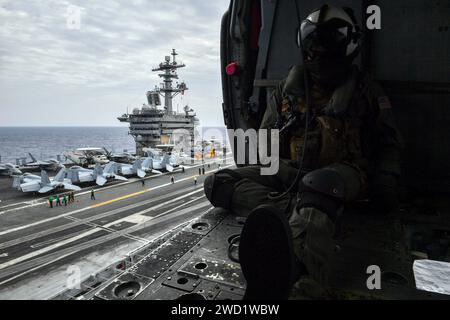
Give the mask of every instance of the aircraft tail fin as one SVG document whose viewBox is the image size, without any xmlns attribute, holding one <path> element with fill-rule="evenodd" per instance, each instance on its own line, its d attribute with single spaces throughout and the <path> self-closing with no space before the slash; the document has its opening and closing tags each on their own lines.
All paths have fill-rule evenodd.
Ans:
<svg viewBox="0 0 450 320">
<path fill-rule="evenodd" d="M 134 171 L 136 171 L 142 168 L 142 161 L 138 159 L 139 160 L 135 160 L 133 163 L 133 167 Z"/>
<path fill-rule="evenodd" d="M 28 153 L 33 162 L 37 162 L 37 159 L 30 153 Z"/>
<path fill-rule="evenodd" d="M 99 163 L 98 162 L 95 166 L 94 171 L 93 169 L 94 178 L 96 179 L 97 177 L 102 175 L 103 173 L 103 169 Z"/>
<path fill-rule="evenodd" d="M 113 151 L 110 152 L 106 147 L 103 147 L 103 149 L 106 153 L 106 155 L 109 159 L 111 155 L 112 155 Z"/>
<path fill-rule="evenodd" d="M 166 154 L 166 155 L 163 156 L 163 160 L 161 162 L 161 166 L 163 167 L 167 164 L 169 163 L 170 157 L 170 156 Z"/>
<path fill-rule="evenodd" d="M 116 163 L 114 162 L 110 162 L 104 167 L 103 171 L 104 173 L 111 174 L 115 173 L 116 169 Z"/>
<path fill-rule="evenodd" d="M 67 178 L 73 183 L 79 182 L 80 178 L 79 180 L 79 171 L 77 170 L 68 170 L 67 174 Z"/>
<path fill-rule="evenodd" d="M 147 157 L 142 163 L 142 168 L 146 170 L 151 169 L 152 167 L 152 159 L 151 157 Z"/>
<path fill-rule="evenodd" d="M 173 166 L 175 166 L 179 165 L 179 159 L 176 155 L 172 154 L 169 159 L 169 163 Z"/>
<path fill-rule="evenodd" d="M 48 174 L 45 170 L 42 170 L 41 173 L 41 183 L 44 185 L 50 184 L 50 180 Z"/>
<path fill-rule="evenodd" d="M 54 181 L 63 182 L 65 177 L 66 171 L 65 167 L 62 167 L 57 174 L 54 179 Z"/>
</svg>

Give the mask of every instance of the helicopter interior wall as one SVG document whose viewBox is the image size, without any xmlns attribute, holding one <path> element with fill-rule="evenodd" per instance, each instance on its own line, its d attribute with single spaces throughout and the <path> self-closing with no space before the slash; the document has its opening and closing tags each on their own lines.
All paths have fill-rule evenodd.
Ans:
<svg viewBox="0 0 450 320">
<path fill-rule="evenodd" d="M 438 94 L 420 93 L 400 94 L 388 90 L 398 125 L 405 141 L 405 147 L 402 158 L 402 180 L 407 189 L 417 195 L 444 193 L 450 193 L 450 141 L 449 137 L 450 109 L 450 94 Z"/>
<path fill-rule="evenodd" d="M 450 81 L 450 1 L 398 0 L 394 1 L 384 0 L 377 1 L 381 11 L 381 29 L 370 32 L 371 38 L 371 48 L 372 64 L 377 68 L 370 68 L 375 77 L 382 80 L 409 81 L 441 83 Z"/>
<path fill-rule="evenodd" d="M 450 34 L 449 26 L 450 3 L 445 1 L 404 0 L 396 1 L 381 0 L 377 2 L 381 10 L 381 29 L 370 33 L 370 71 L 383 85 L 390 97 L 395 115 L 406 144 L 403 154 L 403 178 L 409 189 L 419 189 L 418 193 L 450 192 L 450 141 L 449 137 L 450 107 Z"/>
</svg>

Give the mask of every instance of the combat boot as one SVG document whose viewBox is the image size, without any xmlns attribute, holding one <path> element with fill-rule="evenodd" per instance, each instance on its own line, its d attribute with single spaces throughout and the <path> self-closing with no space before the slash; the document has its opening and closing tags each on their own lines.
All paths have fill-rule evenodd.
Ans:
<svg viewBox="0 0 450 320">
<path fill-rule="evenodd" d="M 248 217 L 241 233 L 239 252 L 239 258 L 242 270 L 247 283 L 244 299 L 248 300 L 275 299 L 288 299 L 294 284 L 301 275 L 309 274 L 313 280 L 322 285 L 327 285 L 330 272 L 330 258 L 334 250 L 334 242 L 333 238 L 335 227 L 333 223 L 326 214 L 315 208 L 307 208 L 295 209 L 288 221 L 284 213 L 272 206 L 262 205 L 253 210 Z"/>
<path fill-rule="evenodd" d="M 244 276 L 247 282 L 246 292 L 243 300 L 288 299 L 292 287 L 299 277 L 302 271 L 301 265 L 296 257 L 294 250 L 291 232 L 288 221 L 284 213 L 273 206 L 265 205 L 261 205 L 252 211 L 248 217 L 242 231 L 240 240 L 239 251 L 239 259 Z"/>
</svg>

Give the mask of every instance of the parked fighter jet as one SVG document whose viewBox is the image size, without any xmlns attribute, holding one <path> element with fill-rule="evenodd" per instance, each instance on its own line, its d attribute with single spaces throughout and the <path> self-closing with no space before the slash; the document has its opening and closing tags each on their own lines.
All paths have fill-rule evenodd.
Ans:
<svg viewBox="0 0 450 320">
<path fill-rule="evenodd" d="M 96 183 L 101 186 L 102 186 L 109 180 L 115 179 L 116 180 L 127 181 L 128 179 L 122 176 L 117 174 L 118 172 L 118 164 L 114 162 L 109 162 L 103 169 L 100 165 L 96 167 L 98 171 L 97 172 Z"/>
<path fill-rule="evenodd" d="M 69 151 L 64 153 L 65 157 L 76 164 L 81 166 L 85 166 L 93 164 L 107 164 L 109 161 L 105 152 L 102 148 L 86 147 L 88 148 L 79 148 L 73 151 Z"/>
<path fill-rule="evenodd" d="M 15 175 L 20 175 L 23 173 L 19 170 L 19 166 L 9 163 L 2 163 L 4 164 L 0 164 L 0 175 L 4 175 L 8 176 Z"/>
<path fill-rule="evenodd" d="M 145 152 L 147 152 L 148 158 L 144 159 L 143 166 L 144 170 L 153 170 L 158 172 L 163 171 L 167 171 L 171 172 L 180 167 L 179 164 L 178 157 L 173 154 L 171 155 L 163 153 L 161 150 L 155 149 L 149 149 Z"/>
<path fill-rule="evenodd" d="M 106 157 L 111 161 L 114 161 L 118 163 L 125 163 L 129 164 L 133 163 L 136 159 L 137 158 L 130 153 L 129 153 L 124 150 L 124 152 L 120 153 L 114 153 L 114 151 L 108 151 L 105 147 L 103 148 L 106 153 Z"/>
<path fill-rule="evenodd" d="M 60 165 L 60 161 L 59 161 L 55 159 L 48 159 L 40 161 L 39 161 L 30 153 L 28 153 L 33 162 L 24 163 L 24 167 L 38 167 L 42 170 L 53 170 L 57 169 Z"/>
<path fill-rule="evenodd" d="M 153 165 L 153 159 L 152 157 L 148 157 L 144 159 L 141 164 L 141 169 L 146 173 L 162 174 L 162 172 L 161 171 L 154 168 Z M 159 164 L 158 167 L 160 167 Z"/>
<path fill-rule="evenodd" d="M 183 168 L 180 166 L 180 162 L 179 159 L 176 155 L 172 154 L 173 155 L 170 155 L 165 166 L 166 166 L 166 170 L 169 172 L 173 172 L 174 171 Z"/>
<path fill-rule="evenodd" d="M 142 167 L 142 161 L 140 160 L 136 160 L 131 164 L 117 163 L 119 173 L 126 176 L 136 175 L 141 178 L 145 178 L 146 172 Z"/>
<path fill-rule="evenodd" d="M 45 170 L 41 170 L 41 176 L 30 174 L 25 174 L 21 176 L 15 176 L 13 183 L 13 187 L 23 192 L 32 192 L 45 193 L 49 192 L 58 188 L 77 191 L 82 189 L 80 187 L 73 185 L 69 179 L 65 179 L 66 172 L 66 168 L 62 167 L 55 177 L 51 180 Z"/>
<path fill-rule="evenodd" d="M 66 177 L 71 180 L 72 184 L 80 183 L 84 183 L 97 181 L 97 178 L 101 176 L 102 172 L 102 169 L 100 164 L 96 164 L 95 168 L 93 170 L 84 168 L 79 166 L 74 166 L 69 169 L 66 170 Z"/>
</svg>

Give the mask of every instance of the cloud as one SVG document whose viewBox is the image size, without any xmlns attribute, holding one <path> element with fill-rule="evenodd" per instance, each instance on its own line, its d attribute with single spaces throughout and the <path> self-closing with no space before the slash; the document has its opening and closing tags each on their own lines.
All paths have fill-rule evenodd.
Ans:
<svg viewBox="0 0 450 320">
<path fill-rule="evenodd" d="M 125 111 L 126 107 L 133 108 L 145 102 L 145 92 L 161 82 L 158 75 L 150 71 L 175 47 L 179 53 L 179 59 L 188 66 L 179 71 L 180 80 L 186 80 L 190 89 L 184 99 L 173 102 L 175 106 L 190 102 L 204 125 L 222 125 L 219 53 L 220 20 L 228 6 L 229 0 L 204 1 L 186 0 L 79 1 L 72 3 L 68 1 L 54 1 L 29 0 L 25 1 L 0 1 L 0 92 L 4 98 L 0 104 L 0 125 L 118 125 L 116 117 Z M 73 4 L 81 11 L 79 29 L 69 29 L 67 21 L 73 11 Z"/>
</svg>

